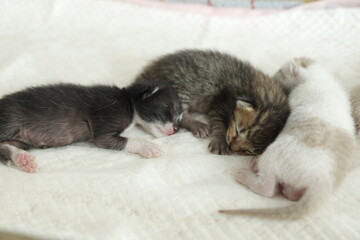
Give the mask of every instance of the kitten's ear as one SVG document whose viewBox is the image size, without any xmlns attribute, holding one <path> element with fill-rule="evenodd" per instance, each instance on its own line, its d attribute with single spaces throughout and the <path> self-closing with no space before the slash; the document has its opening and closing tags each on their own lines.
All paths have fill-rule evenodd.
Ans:
<svg viewBox="0 0 360 240">
<path fill-rule="evenodd" d="M 236 104 L 237 108 L 242 108 L 250 111 L 251 109 L 251 111 L 255 109 L 254 108 L 253 104 L 246 99 L 239 98 L 236 100 Z"/>
<path fill-rule="evenodd" d="M 155 94 L 155 93 L 159 91 L 160 87 L 159 86 L 155 86 L 155 87 L 150 88 L 143 93 L 142 98 L 142 100 L 144 100 L 150 97 Z"/>
<path fill-rule="evenodd" d="M 306 68 L 310 66 L 310 65 L 314 63 L 314 60 L 310 58 L 306 57 L 298 57 L 300 58 L 295 58 L 294 61 L 299 65 L 304 68 Z"/>
<path fill-rule="evenodd" d="M 291 61 L 290 66 L 290 72 L 292 76 L 297 77 L 299 73 L 300 67 L 298 63 L 296 62 L 296 58 L 294 61 Z"/>
</svg>

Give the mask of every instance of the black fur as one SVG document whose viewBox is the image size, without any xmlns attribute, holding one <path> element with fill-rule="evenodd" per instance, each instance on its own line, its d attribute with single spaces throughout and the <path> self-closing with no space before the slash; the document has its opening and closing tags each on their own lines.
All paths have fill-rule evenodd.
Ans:
<svg viewBox="0 0 360 240">
<path fill-rule="evenodd" d="M 51 147 L 64 145 L 79 141 L 90 141 L 100 147 L 122 150 L 127 142 L 127 138 L 119 136 L 132 122 L 136 111 L 139 117 L 146 122 L 155 122 L 160 123 L 174 122 L 181 112 L 181 105 L 176 93 L 171 87 L 163 85 L 154 93 L 154 89 L 160 86 L 148 82 L 144 83 L 139 82 L 122 89 L 115 86 L 96 85 L 92 86 L 83 86 L 71 84 L 61 84 L 32 87 L 3 97 L 0 101 L 0 143 L 7 143 L 22 149 Z M 4 151 L 1 155 L 7 155 Z"/>
<path fill-rule="evenodd" d="M 179 124 L 177 117 L 178 118 L 182 111 L 180 100 L 177 94 L 173 88 L 168 83 L 164 82 L 156 82 L 151 83 L 148 81 L 138 81 L 129 87 L 127 91 L 132 97 L 138 113 L 142 119 L 148 122 L 157 122 L 161 123 L 172 122 L 174 123 L 177 129 Z M 155 88 L 159 88 L 152 98 L 147 97 Z"/>
</svg>

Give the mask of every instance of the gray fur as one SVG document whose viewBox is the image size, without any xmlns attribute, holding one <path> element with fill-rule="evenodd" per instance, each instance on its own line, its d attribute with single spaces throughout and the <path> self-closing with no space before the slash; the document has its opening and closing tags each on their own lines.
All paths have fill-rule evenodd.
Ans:
<svg viewBox="0 0 360 240">
<path fill-rule="evenodd" d="M 149 64 L 136 79 L 136 81 L 143 81 L 170 82 L 177 92 L 181 100 L 184 112 L 181 126 L 186 128 L 193 132 L 194 136 L 206 137 L 208 133 L 208 127 L 204 124 L 190 118 L 189 112 L 193 111 L 207 113 L 210 118 L 211 142 L 209 146 L 211 152 L 219 154 L 227 154 L 229 151 L 226 141 L 226 133 L 230 120 L 236 107 L 236 99 L 249 99 L 256 110 L 263 112 L 270 112 L 269 116 L 276 116 L 275 119 L 268 118 L 260 123 L 264 134 L 259 137 L 253 136 L 258 139 L 256 145 L 257 153 L 261 153 L 276 137 L 284 125 L 289 114 L 289 109 L 287 103 L 287 96 L 282 86 L 260 71 L 256 69 L 248 63 L 240 60 L 230 55 L 215 51 L 205 50 L 184 50 L 163 56 Z"/>
</svg>

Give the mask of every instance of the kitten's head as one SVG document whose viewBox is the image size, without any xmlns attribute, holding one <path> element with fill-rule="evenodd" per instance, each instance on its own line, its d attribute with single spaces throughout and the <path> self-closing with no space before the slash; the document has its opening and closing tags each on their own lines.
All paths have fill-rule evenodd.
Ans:
<svg viewBox="0 0 360 240">
<path fill-rule="evenodd" d="M 180 100 L 176 92 L 171 86 L 162 84 L 162 85 L 156 83 L 152 84 L 147 83 L 135 83 L 129 88 L 135 107 L 135 122 L 138 124 L 155 137 L 160 137 L 172 135 L 179 129 L 179 124 L 182 117 L 182 109 Z"/>
<path fill-rule="evenodd" d="M 273 142 L 285 124 L 286 121 L 289 114 L 289 109 L 287 105 L 269 106 L 259 109 L 255 108 L 253 104 L 242 100 L 237 100 L 237 106 L 234 112 L 227 131 L 226 141 L 231 151 L 235 152 L 242 155 L 258 155 L 264 152 L 267 146 Z"/>
<path fill-rule="evenodd" d="M 305 57 L 301 57 L 299 58 L 295 58 L 283 64 L 273 77 L 274 79 L 280 83 L 289 91 L 299 84 L 299 83 L 302 79 L 301 75 L 303 70 L 307 68 L 314 63 L 314 60 Z"/>
</svg>

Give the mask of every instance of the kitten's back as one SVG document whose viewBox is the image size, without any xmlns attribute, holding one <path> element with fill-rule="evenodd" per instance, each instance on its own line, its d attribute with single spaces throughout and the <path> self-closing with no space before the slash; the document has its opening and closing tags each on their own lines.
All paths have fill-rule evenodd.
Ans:
<svg viewBox="0 0 360 240">
<path fill-rule="evenodd" d="M 210 50 L 182 50 L 174 53 L 162 56 L 154 61 L 144 68 L 135 81 L 149 80 L 152 81 L 166 81 L 171 83 L 179 93 L 191 96 L 196 98 L 200 96 L 213 96 L 218 94 L 220 90 L 225 89 L 231 90 L 237 96 L 246 96 L 256 102 L 257 105 L 280 104 L 286 104 L 287 100 L 283 87 L 264 73 L 247 62 L 228 54 Z"/>
<path fill-rule="evenodd" d="M 299 71 L 300 77 L 303 82 L 293 89 L 289 97 L 289 104 L 292 109 L 292 119 L 296 116 L 303 120 L 316 118 L 328 123 L 329 126 L 342 128 L 350 133 L 354 133 L 353 121 L 350 114 L 351 110 L 350 102 L 347 93 L 340 85 L 330 71 L 319 63 L 314 62 L 308 67 Z"/>
</svg>

